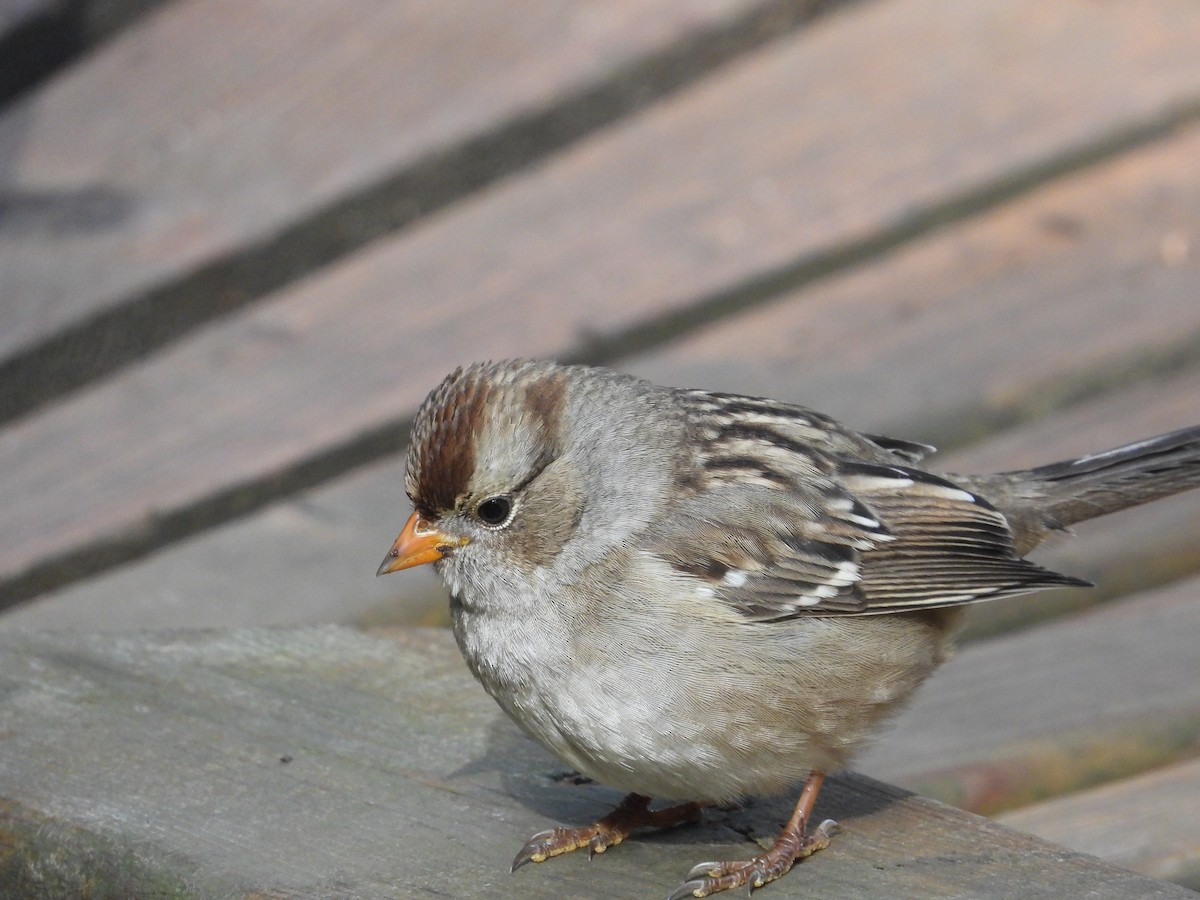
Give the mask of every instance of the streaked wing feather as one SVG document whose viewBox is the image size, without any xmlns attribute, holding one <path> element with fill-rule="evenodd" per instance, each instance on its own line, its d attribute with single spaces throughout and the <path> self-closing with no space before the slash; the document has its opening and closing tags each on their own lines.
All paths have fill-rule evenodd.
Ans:
<svg viewBox="0 0 1200 900">
<path fill-rule="evenodd" d="M 669 527 L 652 542 L 651 550 L 679 571 L 695 579 L 696 589 L 702 596 L 715 596 L 752 620 L 768 620 L 791 617 L 813 608 L 843 613 L 863 610 L 866 603 L 855 587 L 860 579 L 860 554 L 892 539 L 876 514 L 830 479 L 806 477 L 803 491 L 785 492 L 739 484 L 732 490 L 717 488 L 680 506 Z"/>
<path fill-rule="evenodd" d="M 889 527 L 896 539 L 862 554 L 863 577 L 859 586 L 867 602 L 863 613 L 881 613 L 973 603 L 1043 587 L 1087 584 L 1080 580 L 1054 573 L 1016 555 L 1011 531 L 1004 517 L 983 499 L 948 481 L 921 471 L 896 467 L 891 482 L 879 467 L 856 463 L 847 466 L 843 483 L 868 504 Z"/>
<path fill-rule="evenodd" d="M 811 482 L 812 493 L 785 504 L 780 491 L 746 491 L 744 484 L 737 496 L 755 498 L 761 506 L 753 510 L 728 509 L 720 500 L 720 491 L 705 498 L 704 509 L 682 508 L 675 529 L 661 537 L 653 549 L 678 569 L 696 578 L 698 590 L 726 602 L 749 620 L 768 622 L 808 615 L 864 615 L 961 605 L 1049 586 L 1086 584 L 1017 557 L 1006 519 L 985 501 L 939 477 L 908 468 L 855 462 L 846 464 L 841 479 Z"/>
<path fill-rule="evenodd" d="M 934 446 L 922 443 L 900 439 L 884 435 L 868 434 L 862 434 L 865 438 L 894 455 L 899 462 L 912 463 L 919 462 L 927 456 L 937 451 Z"/>
<path fill-rule="evenodd" d="M 1009 524 L 989 503 L 950 481 L 906 465 L 919 460 L 934 448 L 885 436 L 857 434 L 813 410 L 765 399 L 699 391 L 678 391 L 677 398 L 691 418 L 697 450 L 693 462 L 701 477 L 690 480 L 693 492 L 682 498 L 650 549 L 694 581 L 699 596 L 719 598 L 751 620 L 768 621 L 807 615 L 858 615 L 958 605 L 1052 585 L 1084 584 L 1017 557 Z"/>
</svg>

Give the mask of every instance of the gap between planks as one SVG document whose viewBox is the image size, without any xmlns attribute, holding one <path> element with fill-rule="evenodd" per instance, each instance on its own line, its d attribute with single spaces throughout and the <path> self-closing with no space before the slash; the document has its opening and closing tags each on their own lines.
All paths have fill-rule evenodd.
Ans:
<svg viewBox="0 0 1200 900">
<path fill-rule="evenodd" d="M 590 84 L 571 88 L 542 107 L 519 112 L 445 147 L 433 147 L 401 168 L 305 214 L 299 221 L 279 224 L 271 233 L 246 237 L 241 246 L 130 294 L 115 305 L 89 312 L 79 320 L 0 362 L 0 384 L 19 385 L 20 390 L 0 390 L 0 423 L 26 415 L 38 407 L 151 354 L 209 322 L 228 315 L 381 238 L 395 234 L 493 182 L 527 168 L 616 121 L 681 90 L 732 61 L 815 20 L 831 10 L 862 0 L 770 0 L 751 4 L 730 19 L 709 24 L 604 73 Z"/>
</svg>

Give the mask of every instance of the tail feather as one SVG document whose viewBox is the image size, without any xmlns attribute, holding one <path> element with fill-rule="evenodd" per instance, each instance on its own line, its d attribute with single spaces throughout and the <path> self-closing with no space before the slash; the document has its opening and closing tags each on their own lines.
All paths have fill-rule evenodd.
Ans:
<svg viewBox="0 0 1200 900">
<path fill-rule="evenodd" d="M 1200 426 L 1193 426 L 1102 452 L 1017 472 L 1002 473 L 1013 483 L 1041 495 L 1040 502 L 1046 526 L 1061 528 L 1200 486 Z"/>
</svg>

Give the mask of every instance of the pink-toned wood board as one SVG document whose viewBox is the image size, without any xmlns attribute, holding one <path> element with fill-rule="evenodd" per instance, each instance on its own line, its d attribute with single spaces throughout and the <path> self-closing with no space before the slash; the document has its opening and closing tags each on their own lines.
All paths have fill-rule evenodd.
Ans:
<svg viewBox="0 0 1200 900">
<path fill-rule="evenodd" d="M 588 347 L 588 335 L 626 327 L 775 266 L 893 224 L 915 206 L 930 204 L 1086 141 L 1092 135 L 1155 114 L 1200 90 L 1200 58 L 1191 52 L 1200 22 L 1171 1 L 1097 16 L 1079 7 L 1008 3 L 913 2 L 855 5 L 608 131 L 541 168 L 483 193 L 394 240 L 382 243 L 3 433 L 0 501 L 9 512 L 0 526 L 0 573 L 9 578 L 53 554 L 153 527 L 155 514 L 180 509 L 233 486 L 274 476 L 297 462 L 403 416 L 454 362 L 493 355 L 574 353 Z M 1167 184 L 1186 192 L 1191 181 L 1170 169 L 1168 148 Z M 1162 309 L 1178 312 L 1177 298 L 1169 288 Z M 1113 340 L 1111 329 L 1090 336 L 1102 345 Z"/>
<path fill-rule="evenodd" d="M 4 314 L 0 358 L 210 261 L 268 238 L 322 207 L 515 119 L 541 111 L 609 78 L 645 57 L 767 5 L 749 0 L 626 0 L 548 4 L 518 0 L 501 4 L 430 0 L 300 4 L 279 0 L 186 0 L 166 7 L 90 55 L 0 118 L 0 180 L 9 202 L 0 235 L 0 289 Z"/>
</svg>

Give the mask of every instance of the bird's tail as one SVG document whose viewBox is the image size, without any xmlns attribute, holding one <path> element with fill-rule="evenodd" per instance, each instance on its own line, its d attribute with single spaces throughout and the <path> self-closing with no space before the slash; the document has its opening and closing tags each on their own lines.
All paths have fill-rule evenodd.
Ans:
<svg viewBox="0 0 1200 900">
<path fill-rule="evenodd" d="M 1025 495 L 1037 503 L 1045 525 L 1051 528 L 1061 528 L 1200 486 L 1200 426 L 1193 426 L 1102 452 L 1022 471 L 1003 473 L 995 477 L 1008 479 L 1018 497 Z"/>
</svg>

